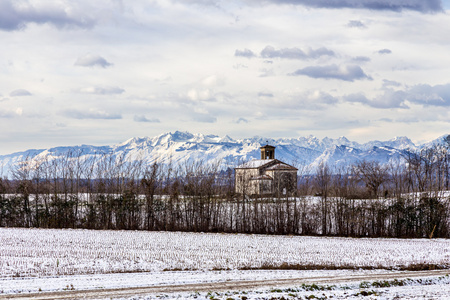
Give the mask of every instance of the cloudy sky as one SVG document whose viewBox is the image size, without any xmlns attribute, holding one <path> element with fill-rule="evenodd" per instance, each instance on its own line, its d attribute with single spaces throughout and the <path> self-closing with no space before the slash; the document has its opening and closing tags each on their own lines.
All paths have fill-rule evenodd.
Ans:
<svg viewBox="0 0 450 300">
<path fill-rule="evenodd" d="M 143 1 L 95 0 L 0 0 L 0 155 L 32 148 L 47 148 L 52 146 L 87 144 L 102 145 L 119 143 L 132 137 L 157 135 L 166 132 L 178 130 L 240 138 L 258 135 L 274 138 L 314 135 L 320 138 L 345 136 L 352 140 L 363 142 L 375 139 L 385 140 L 398 136 L 407 136 L 416 142 L 431 140 L 450 131 L 450 5 L 448 1 L 430 0 L 153 0 Z"/>
</svg>

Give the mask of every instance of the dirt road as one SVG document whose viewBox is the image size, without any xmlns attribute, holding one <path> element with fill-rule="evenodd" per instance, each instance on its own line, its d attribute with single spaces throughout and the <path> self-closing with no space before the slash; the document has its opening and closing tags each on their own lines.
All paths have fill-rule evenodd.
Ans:
<svg viewBox="0 0 450 300">
<path fill-rule="evenodd" d="M 108 289 L 83 290 L 50 292 L 4 295 L 0 295 L 0 299 L 89 299 L 114 298 L 122 298 L 137 296 L 143 296 L 149 294 L 216 291 L 253 290 L 257 288 L 268 287 L 268 288 L 289 286 L 294 287 L 304 284 L 316 284 L 327 285 L 350 282 L 385 280 L 408 278 L 417 278 L 435 276 L 443 276 L 450 273 L 450 270 L 434 270 L 432 271 L 409 271 L 392 273 L 392 272 L 381 273 L 366 275 L 341 275 L 332 277 L 328 276 L 320 277 L 303 277 L 284 279 L 249 281 L 234 281 L 177 285 L 164 285 L 144 287 Z"/>
</svg>

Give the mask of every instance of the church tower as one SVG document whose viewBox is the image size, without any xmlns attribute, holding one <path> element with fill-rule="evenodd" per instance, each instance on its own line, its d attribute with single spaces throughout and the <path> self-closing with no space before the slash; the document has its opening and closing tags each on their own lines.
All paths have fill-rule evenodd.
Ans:
<svg viewBox="0 0 450 300">
<path fill-rule="evenodd" d="M 261 160 L 272 159 L 276 158 L 275 157 L 275 147 L 267 144 L 267 145 L 260 147 L 261 151 Z"/>
</svg>

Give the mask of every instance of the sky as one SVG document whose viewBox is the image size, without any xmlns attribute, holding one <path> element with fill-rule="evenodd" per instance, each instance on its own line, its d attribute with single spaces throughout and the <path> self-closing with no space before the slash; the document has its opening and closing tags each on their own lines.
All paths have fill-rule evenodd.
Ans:
<svg viewBox="0 0 450 300">
<path fill-rule="evenodd" d="M 0 0 L 0 154 L 65 145 L 113 145 L 134 137 L 153 136 L 177 130 L 231 137 L 237 139 L 259 135 L 270 138 L 313 136 L 335 138 L 344 136 L 354 141 L 386 140 L 399 136 L 407 136 L 416 142 L 428 141 L 450 132 L 450 1 L 428 0 L 152 0 L 145 1 L 93 0 Z"/>
</svg>

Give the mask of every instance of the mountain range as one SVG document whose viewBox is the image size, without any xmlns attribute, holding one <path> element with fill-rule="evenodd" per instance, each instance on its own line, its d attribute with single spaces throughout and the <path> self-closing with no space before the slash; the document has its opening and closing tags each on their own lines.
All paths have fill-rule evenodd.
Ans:
<svg viewBox="0 0 450 300">
<path fill-rule="evenodd" d="M 34 161 L 44 159 L 51 160 L 74 154 L 90 157 L 107 154 L 115 158 L 121 157 L 128 161 L 142 160 L 146 164 L 157 162 L 167 163 L 171 161 L 174 165 L 201 160 L 206 163 L 220 163 L 223 169 L 235 167 L 241 163 L 260 158 L 260 146 L 268 144 L 276 147 L 275 158 L 300 168 L 313 172 L 322 163 L 337 167 L 343 167 L 361 160 L 376 160 L 383 164 L 393 161 L 400 161 L 405 154 L 411 151 L 416 151 L 437 144 L 442 144 L 447 135 L 442 136 L 428 143 L 416 145 L 408 137 L 398 137 L 385 141 L 372 141 L 362 144 L 340 137 L 336 139 L 328 138 L 319 139 L 313 136 L 294 138 L 271 139 L 258 136 L 242 139 L 234 139 L 226 135 L 222 137 L 214 135 L 193 134 L 188 132 L 177 131 L 150 137 L 132 138 L 122 143 L 111 146 L 95 146 L 89 145 L 57 147 L 38 150 L 34 149 L 0 156 L 0 176 L 6 176 L 11 168 L 23 160 Z"/>
</svg>

